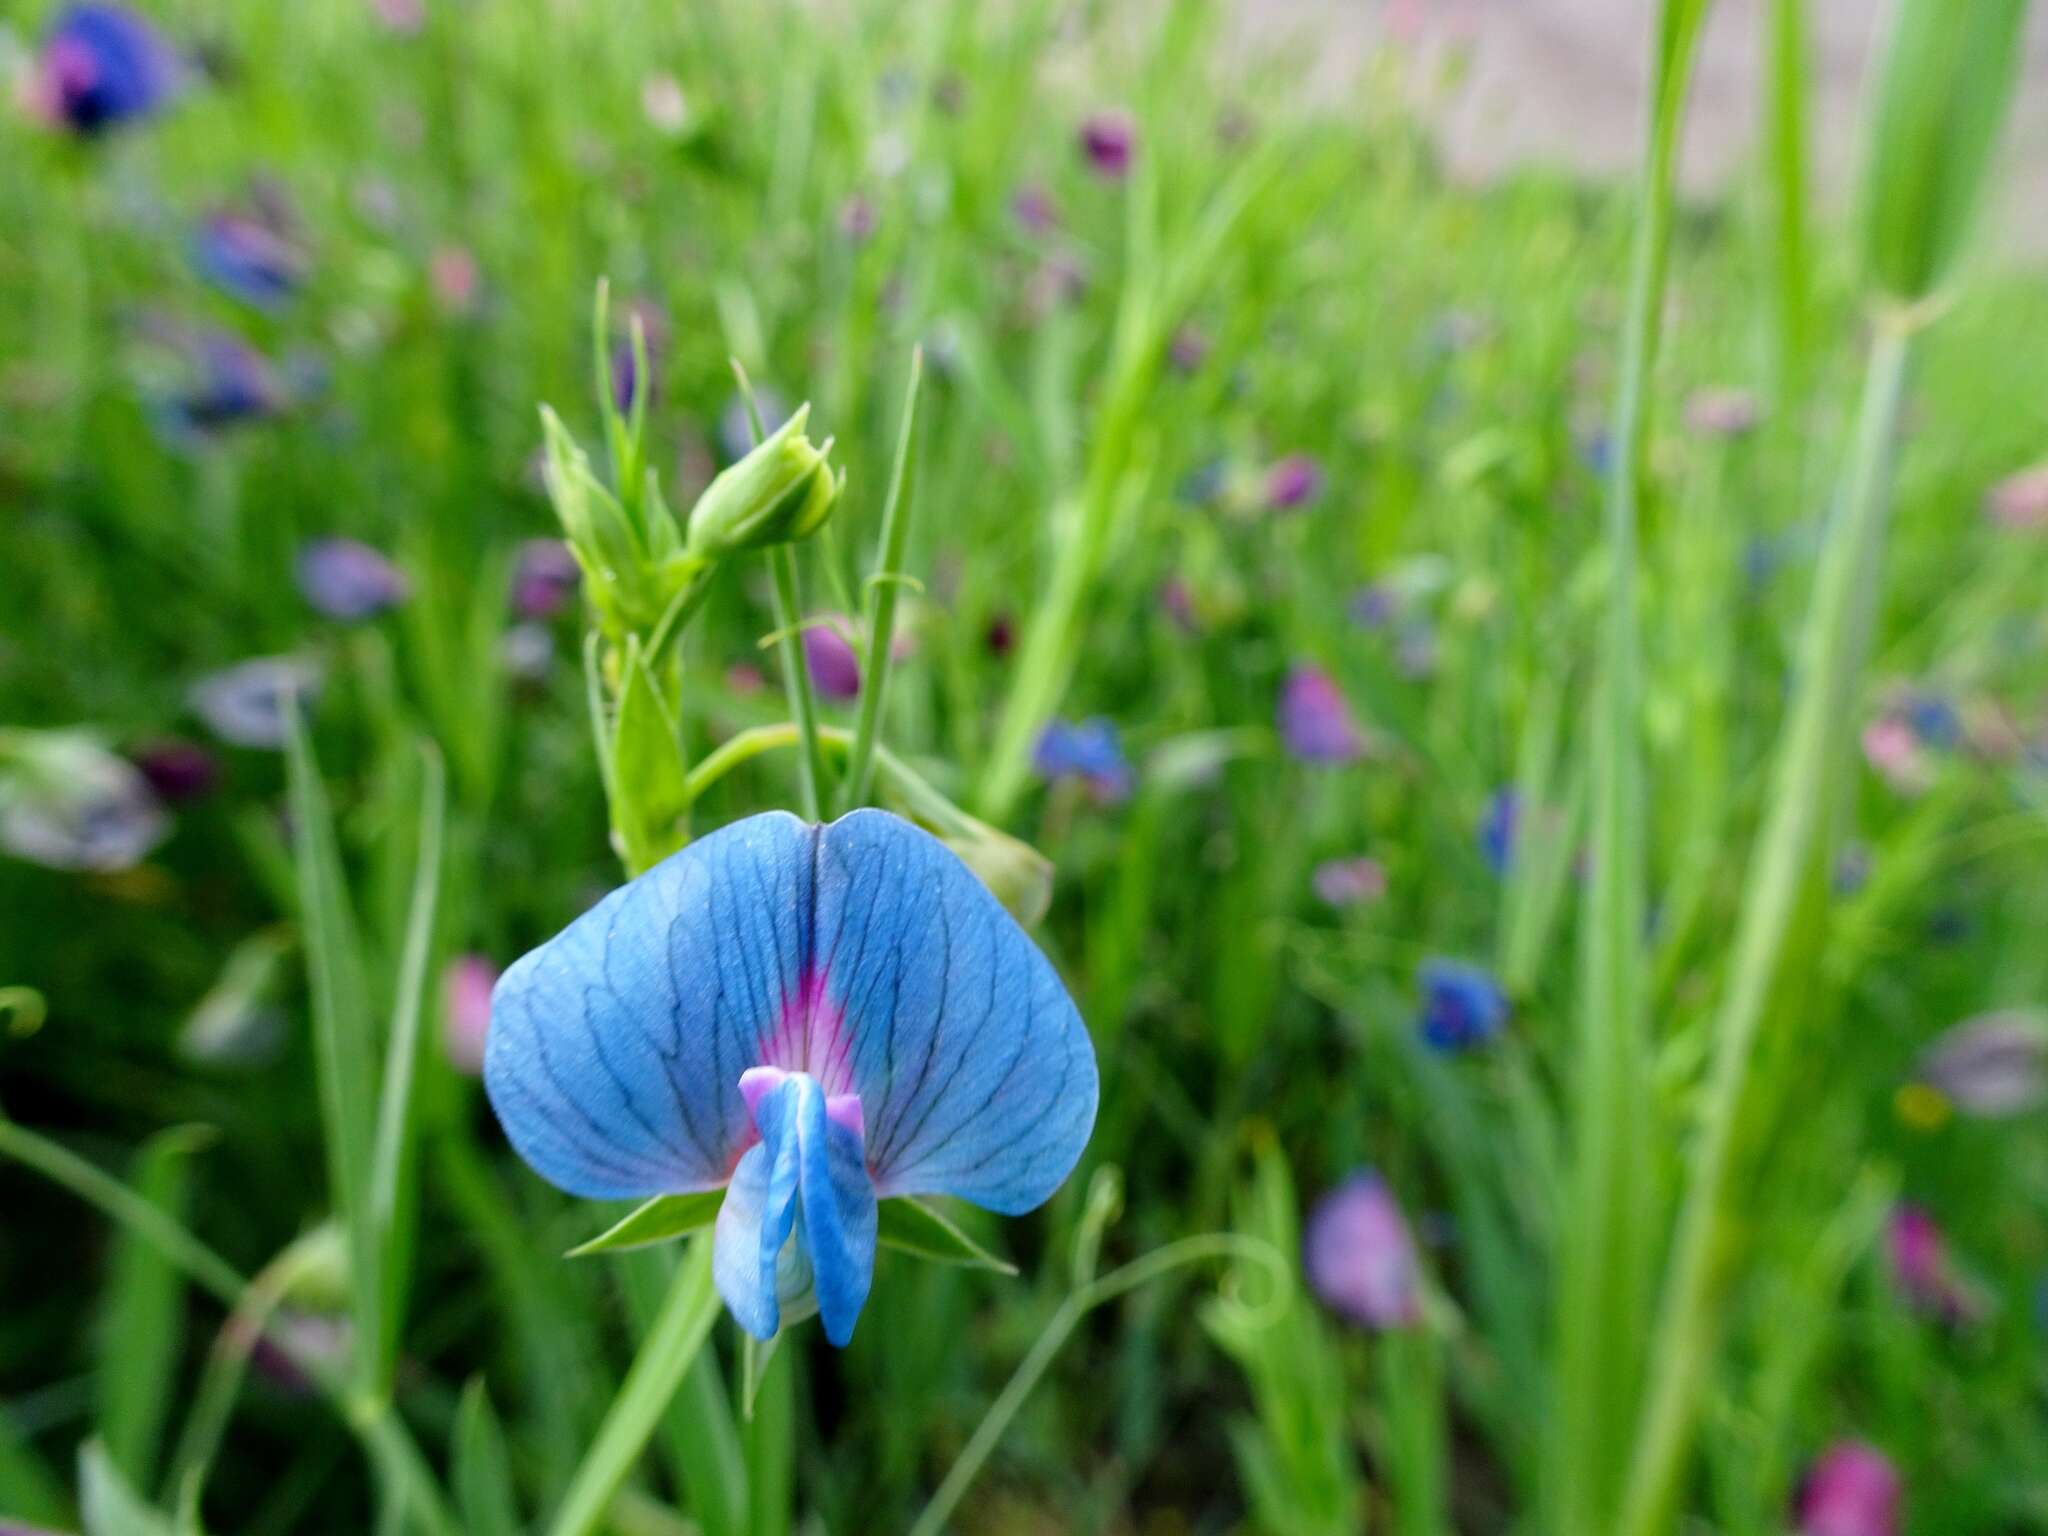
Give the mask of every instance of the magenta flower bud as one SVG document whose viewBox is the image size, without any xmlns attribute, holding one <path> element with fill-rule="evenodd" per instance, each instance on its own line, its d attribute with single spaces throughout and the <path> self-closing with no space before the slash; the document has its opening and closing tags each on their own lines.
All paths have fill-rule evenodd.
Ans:
<svg viewBox="0 0 2048 1536">
<path fill-rule="evenodd" d="M 853 193 L 841 204 L 838 215 L 838 225 L 841 235 L 852 244 L 863 244 L 874 234 L 878 221 L 878 214 L 874 202 L 863 193 Z"/>
<path fill-rule="evenodd" d="M 1421 1323 L 1419 1269 L 1412 1234 L 1396 1200 L 1377 1173 L 1362 1170 L 1325 1195 L 1316 1204 L 1304 1229 L 1303 1267 L 1310 1286 L 1327 1307 L 1356 1324 L 1375 1330 L 1407 1329 Z"/>
<path fill-rule="evenodd" d="M 1915 1310 L 1953 1326 L 1972 1321 L 1978 1312 L 1976 1301 L 1957 1281 L 1947 1255 L 1945 1239 L 1931 1215 L 1921 1207 L 1902 1202 L 1891 1212 L 1886 1231 L 1886 1251 L 1892 1279 L 1904 1298 Z"/>
<path fill-rule="evenodd" d="M 424 27 L 425 16 L 424 0 L 371 0 L 371 8 L 378 21 L 388 30 L 401 35 L 417 34 Z"/>
<path fill-rule="evenodd" d="M 1092 112 L 1081 124 L 1078 135 L 1079 146 L 1090 167 L 1098 174 L 1108 179 L 1121 179 L 1128 174 L 1136 148 L 1136 125 L 1129 113 L 1115 108 Z"/>
<path fill-rule="evenodd" d="M 160 738 L 142 744 L 130 753 L 130 758 L 158 797 L 169 805 L 198 799 L 209 793 L 218 783 L 219 765 L 214 756 L 198 744 L 178 738 Z"/>
<path fill-rule="evenodd" d="M 843 702 L 856 698 L 860 692 L 861 678 L 859 662 L 851 645 L 834 623 L 811 623 L 801 632 L 804 654 L 813 682 L 822 697 Z"/>
<path fill-rule="evenodd" d="M 324 616 L 347 623 L 371 619 L 401 604 L 409 593 L 409 581 L 401 570 L 378 550 L 360 541 L 344 537 L 328 537 L 309 542 L 301 549 L 296 566 L 298 584 L 309 605 Z"/>
<path fill-rule="evenodd" d="M 1365 754 L 1367 742 L 1342 692 L 1330 675 L 1312 664 L 1300 663 L 1291 668 L 1284 682 L 1277 709 L 1277 725 L 1285 749 L 1300 762 L 1332 766 L 1353 761 Z"/>
<path fill-rule="evenodd" d="M 1269 467 L 1265 476 L 1264 497 L 1266 505 L 1270 510 L 1285 511 L 1298 509 L 1316 498 L 1322 487 L 1322 473 L 1317 461 L 1308 455 L 1296 453 L 1286 456 Z"/>
<path fill-rule="evenodd" d="M 736 697 L 747 698 L 759 695 L 765 689 L 766 681 L 760 669 L 750 663 L 740 662 L 731 665 L 725 670 L 724 678 L 727 690 Z"/>
<path fill-rule="evenodd" d="M 1191 374 L 1198 371 L 1206 360 L 1211 349 L 1209 338 L 1200 330 L 1191 324 L 1184 324 L 1175 330 L 1169 343 L 1168 356 L 1171 367 L 1183 374 Z"/>
<path fill-rule="evenodd" d="M 435 300 L 444 313 L 457 316 L 469 314 L 476 302 L 480 280 L 480 272 L 475 256 L 465 247 L 458 245 L 443 245 L 433 250 L 428 263 L 428 281 Z"/>
<path fill-rule="evenodd" d="M 1863 1442 L 1843 1441 L 1829 1446 L 1805 1473 L 1794 1499 L 1794 1516 L 1799 1536 L 1897 1536 L 1901 1525 L 1902 1484 L 1893 1464 L 1881 1451 Z"/>
<path fill-rule="evenodd" d="M 1376 859 L 1361 856 L 1329 860 L 1317 865 L 1312 876 L 1313 888 L 1319 899 L 1329 906 L 1341 908 L 1371 903 L 1384 897 L 1387 885 L 1385 871 Z"/>
<path fill-rule="evenodd" d="M 1022 186 L 1013 194 L 1010 205 L 1012 217 L 1026 233 L 1037 236 L 1048 234 L 1057 226 L 1058 219 L 1057 210 L 1049 192 L 1041 185 L 1033 183 Z"/>
<path fill-rule="evenodd" d="M 1714 388 L 1699 391 L 1689 398 L 1683 411 L 1687 427 L 1696 435 L 1715 438 L 1732 438 L 1748 435 L 1761 421 L 1761 411 L 1755 395 L 1738 388 Z"/>
<path fill-rule="evenodd" d="M 512 588 L 512 604 L 516 613 L 523 619 L 542 620 L 554 616 L 575 596 L 580 580 L 580 569 L 566 542 L 551 538 L 536 538 L 523 541 L 518 548 Z"/>
<path fill-rule="evenodd" d="M 444 972 L 442 982 L 443 999 L 442 1044 L 445 1057 L 457 1072 L 473 1077 L 481 1075 L 490 1014 L 492 991 L 500 974 L 497 968 L 483 955 L 468 952 L 451 960 Z"/>
<path fill-rule="evenodd" d="M 2048 530 L 2048 461 L 2005 477 L 1995 484 L 1987 494 L 1985 502 L 1986 514 L 1994 524 L 2010 531 Z"/>
</svg>

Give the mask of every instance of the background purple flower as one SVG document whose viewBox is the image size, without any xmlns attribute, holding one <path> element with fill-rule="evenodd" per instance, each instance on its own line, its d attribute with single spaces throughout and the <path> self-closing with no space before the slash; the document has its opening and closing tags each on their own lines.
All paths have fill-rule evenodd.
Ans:
<svg viewBox="0 0 2048 1536">
<path fill-rule="evenodd" d="M 1136 140 L 1136 125 L 1129 113 L 1114 108 L 1093 112 L 1082 122 L 1078 131 L 1079 146 L 1090 167 L 1105 178 L 1120 179 L 1128 173 L 1135 152 Z"/>
<path fill-rule="evenodd" d="M 1343 764 L 1363 756 L 1367 743 L 1348 703 L 1334 679 L 1315 665 L 1303 663 L 1295 665 L 1285 677 L 1277 709 L 1277 727 L 1286 750 L 1300 761 L 1317 764 Z"/>
<path fill-rule="evenodd" d="M 282 413 L 288 401 L 286 386 L 266 356 L 228 332 L 211 332 L 196 339 L 187 354 L 187 383 L 163 403 L 165 419 L 174 436 L 204 436 L 238 424 L 266 420 Z"/>
<path fill-rule="evenodd" d="M 189 703 L 214 734 L 233 745 L 273 750 L 283 747 L 286 735 L 286 709 L 288 701 L 299 698 L 301 709 L 319 686 L 319 671 L 311 662 L 290 655 L 251 659 L 202 678 L 192 689 Z"/>
<path fill-rule="evenodd" d="M 1106 718 L 1094 717 L 1078 724 L 1055 720 L 1044 728 L 1032 754 L 1035 771 L 1050 783 L 1072 778 L 1085 784 L 1098 803 L 1114 803 L 1129 797 L 1135 778 L 1122 750 L 1116 727 Z"/>
<path fill-rule="evenodd" d="M 1513 856 L 1520 816 L 1519 797 L 1512 788 L 1502 788 L 1490 797 L 1479 828 L 1478 837 L 1480 849 L 1490 869 L 1497 875 L 1504 875 Z"/>
<path fill-rule="evenodd" d="M 536 538 L 523 541 L 518 548 L 512 586 L 512 606 L 521 618 L 537 620 L 553 617 L 576 594 L 580 581 L 580 569 L 566 542 L 555 538 Z"/>
<path fill-rule="evenodd" d="M 1901 1480 L 1888 1457 L 1871 1445 L 1846 1440 L 1829 1446 L 1807 1471 L 1793 1500 L 1798 1536 L 1896 1536 L 1900 1528 Z"/>
<path fill-rule="evenodd" d="M 802 631 L 803 650 L 812 680 L 820 695 L 828 699 L 843 702 L 857 698 L 861 685 L 860 665 L 852 646 L 833 621 L 809 623 Z"/>
<path fill-rule="evenodd" d="M 1320 493 L 1323 478 L 1321 468 L 1314 458 L 1306 454 L 1295 453 L 1278 460 L 1267 469 L 1264 482 L 1264 503 L 1270 510 L 1281 511 L 1298 509 L 1314 499 Z"/>
<path fill-rule="evenodd" d="M 48 868 L 106 873 L 133 868 L 169 833 L 170 824 L 143 774 L 128 760 L 104 749 L 90 737 L 76 732 L 24 733 L 0 764 L 0 850 Z"/>
<path fill-rule="evenodd" d="M 2048 1098 L 2048 1026 L 2039 1015 L 2010 1009 L 1965 1020 L 1936 1039 L 1921 1056 L 1917 1073 L 1921 1081 L 1936 1089 L 1961 1112 L 1988 1118 L 2007 1117 L 2032 1109 Z"/>
<path fill-rule="evenodd" d="M 1411 1232 L 1395 1198 L 1377 1174 L 1365 1170 L 1353 1176 L 1318 1200 L 1303 1230 L 1303 1267 L 1310 1285 L 1324 1304 L 1347 1319 L 1368 1328 L 1383 1330 L 1411 1328 L 1421 1322 L 1418 1263 Z"/>
<path fill-rule="evenodd" d="M 214 755 L 198 744 L 179 738 L 159 738 L 142 744 L 131 751 L 130 758 L 160 799 L 173 804 L 199 799 L 215 788 L 219 778 L 219 765 Z"/>
<path fill-rule="evenodd" d="M 1387 881 L 1383 867 L 1373 858 L 1361 856 L 1328 860 L 1317 865 L 1312 876 L 1313 888 L 1320 900 L 1333 907 L 1346 907 L 1376 901 L 1385 895 Z"/>
<path fill-rule="evenodd" d="M 1418 972 L 1423 1001 L 1419 1025 L 1425 1043 L 1440 1051 L 1460 1051 L 1483 1045 L 1497 1036 L 1508 1018 L 1507 998 L 1490 974 L 1476 966 L 1439 958 L 1426 961 Z"/>
<path fill-rule="evenodd" d="M 410 590 L 406 575 L 380 551 L 358 540 L 344 537 L 327 537 L 308 542 L 301 550 L 296 563 L 297 582 L 308 603 L 321 615 L 348 623 L 370 619 L 401 604 Z"/>
<path fill-rule="evenodd" d="M 259 308 L 274 309 L 297 290 L 306 273 L 305 253 L 289 239 L 278 216 L 253 214 L 232 210 L 218 210 L 203 217 L 193 239 L 192 259 L 201 276 L 229 295 Z"/>
<path fill-rule="evenodd" d="M 148 22 L 127 7 L 110 4 L 75 4 L 62 12 L 47 36 L 29 83 L 29 101 L 39 116 L 89 137 L 155 113 L 168 102 L 176 87 L 179 70 L 176 54 Z"/>
</svg>

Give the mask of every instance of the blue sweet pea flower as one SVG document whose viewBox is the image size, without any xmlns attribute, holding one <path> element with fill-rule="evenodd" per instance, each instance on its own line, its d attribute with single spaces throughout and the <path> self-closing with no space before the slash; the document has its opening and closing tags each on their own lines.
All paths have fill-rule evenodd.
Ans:
<svg viewBox="0 0 2048 1536">
<path fill-rule="evenodd" d="M 1461 1051 L 1482 1045 L 1493 1039 L 1505 1024 L 1508 1013 L 1507 998 L 1491 975 L 1478 967 L 1442 958 L 1425 961 L 1418 975 L 1423 999 L 1419 1026 L 1425 1043 L 1440 1051 Z"/>
<path fill-rule="evenodd" d="M 548 1181 L 577 1196 L 614 1200 L 726 1189 L 714 1232 L 714 1279 L 739 1325 L 763 1340 L 815 1308 L 833 1344 L 848 1343 L 871 1284 L 881 1199 L 946 1194 L 1012 1216 L 1047 1201 L 1074 1167 L 1093 1127 L 1099 1081 L 1090 1037 L 1054 970 L 985 887 L 936 839 L 889 813 L 862 809 L 821 828 L 776 811 L 754 816 L 699 840 L 617 891 L 507 971 L 495 989 L 484 1061 L 485 1090 L 515 1150 Z"/>
</svg>

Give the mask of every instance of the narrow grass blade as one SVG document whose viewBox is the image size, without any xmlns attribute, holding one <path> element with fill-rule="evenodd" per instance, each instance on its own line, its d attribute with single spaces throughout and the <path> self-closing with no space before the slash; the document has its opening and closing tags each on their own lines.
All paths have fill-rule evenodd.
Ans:
<svg viewBox="0 0 2048 1536">
<path fill-rule="evenodd" d="M 452 1442 L 452 1482 L 465 1536 L 520 1536 L 522 1526 L 517 1513 L 510 1462 L 503 1433 L 482 1378 L 473 1378 L 464 1389 L 457 1413 Z"/>
</svg>

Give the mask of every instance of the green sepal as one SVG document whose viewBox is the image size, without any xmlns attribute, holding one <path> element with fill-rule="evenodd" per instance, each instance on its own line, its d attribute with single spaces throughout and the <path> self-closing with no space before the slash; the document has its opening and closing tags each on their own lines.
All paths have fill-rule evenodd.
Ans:
<svg viewBox="0 0 2048 1536">
<path fill-rule="evenodd" d="M 605 1231 L 568 1251 L 567 1258 L 634 1250 L 681 1238 L 712 1224 L 724 1200 L 724 1189 L 697 1193 L 657 1196 L 646 1201 Z"/>
<path fill-rule="evenodd" d="M 939 1210 L 912 1197 L 885 1199 L 878 1207 L 877 1243 L 937 1263 L 987 1270 L 1010 1276 L 1018 1274 L 1017 1267 L 984 1249 Z"/>
</svg>

